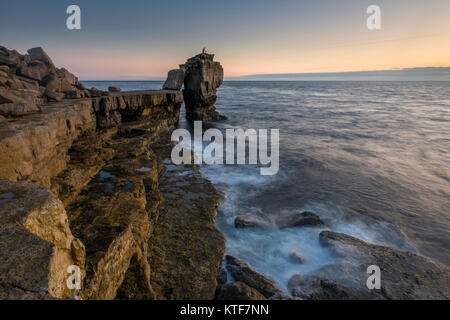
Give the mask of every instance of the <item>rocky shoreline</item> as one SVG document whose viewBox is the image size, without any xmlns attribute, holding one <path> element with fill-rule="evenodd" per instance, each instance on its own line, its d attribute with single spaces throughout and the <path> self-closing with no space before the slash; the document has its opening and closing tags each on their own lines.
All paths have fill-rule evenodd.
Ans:
<svg viewBox="0 0 450 320">
<path fill-rule="evenodd" d="M 226 119 L 213 107 L 217 98 L 216 89 L 223 83 L 223 68 L 213 55 L 203 53 L 189 59 L 178 69 L 169 71 L 163 90 L 123 92 L 118 87 L 110 87 L 108 91 L 86 88 L 65 68 L 58 69 L 42 48 L 31 48 L 26 56 L 0 46 L 0 299 L 220 299 L 275 300 L 296 299 L 448 299 L 450 295 L 450 268 L 420 256 L 366 243 L 360 240 L 328 230 L 319 216 L 311 212 L 300 212 L 271 221 L 249 216 L 236 217 L 235 228 L 279 229 L 311 227 L 325 228 L 320 235 L 321 244 L 332 249 L 342 262 L 326 266 L 313 274 L 293 276 L 289 282 L 289 293 L 284 292 L 280 286 L 235 257 L 225 255 L 225 237 L 214 223 L 221 196 L 195 165 L 174 166 L 169 159 L 173 147 L 169 134 L 179 121 L 181 105 L 185 102 L 188 120 L 212 121 Z M 366 286 L 368 265 L 378 265 L 384 274 L 382 290 L 369 290 Z M 81 281 L 80 289 L 67 286 L 68 266 L 79 266 Z M 304 264 L 301 254 L 294 252 L 291 259 Z M 227 272 L 232 276 L 234 282 L 227 281 Z"/>
</svg>

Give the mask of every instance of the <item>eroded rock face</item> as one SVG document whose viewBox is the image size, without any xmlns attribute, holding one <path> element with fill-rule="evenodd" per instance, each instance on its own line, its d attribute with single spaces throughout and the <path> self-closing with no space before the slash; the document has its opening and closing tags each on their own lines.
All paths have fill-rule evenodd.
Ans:
<svg viewBox="0 0 450 320">
<path fill-rule="evenodd" d="M 322 243 L 329 246 L 336 254 L 342 258 L 342 262 L 326 266 L 320 269 L 312 275 L 303 277 L 299 275 L 293 277 L 289 282 L 289 287 L 294 296 L 310 299 L 393 299 L 397 300 L 412 299 L 450 299 L 450 268 L 420 256 L 407 252 L 402 252 L 392 248 L 369 244 L 363 241 L 344 234 L 335 233 L 330 231 L 324 231 L 319 235 Z M 368 290 L 366 283 L 368 278 L 367 268 L 372 265 L 377 265 L 381 270 L 381 289 Z"/>
<path fill-rule="evenodd" d="M 79 293 L 69 289 L 66 284 L 67 276 L 67 268 L 72 265 L 77 265 L 84 272 L 84 262 L 85 256 L 84 247 L 81 242 L 72 235 L 64 207 L 60 200 L 54 197 L 46 188 L 37 186 L 24 182 L 14 182 L 6 180 L 0 180 L 0 252 L 0 299 L 40 299 L 63 298 L 76 295 Z"/>
<path fill-rule="evenodd" d="M 225 117 L 220 115 L 216 110 L 214 104 L 217 100 L 216 89 L 223 84 L 223 69 L 219 62 L 213 61 L 215 55 L 203 53 L 187 60 L 185 65 L 186 71 L 183 94 L 186 107 L 186 113 L 187 119 L 193 121 L 197 120 L 208 121 L 215 121 L 225 119 Z"/>
<path fill-rule="evenodd" d="M 281 288 L 273 281 L 261 274 L 252 269 L 249 265 L 238 259 L 227 254 L 226 259 L 227 269 L 236 280 L 244 283 L 250 287 L 255 289 L 262 294 L 265 298 L 270 298 L 275 295 L 286 296 Z"/>
<path fill-rule="evenodd" d="M 215 61 L 213 54 L 202 53 L 187 60 L 187 62 L 178 69 L 169 71 L 168 77 L 162 89 L 171 90 L 181 90 L 184 83 L 183 95 L 186 107 L 186 116 L 188 120 L 193 121 L 197 120 L 206 121 L 214 121 L 227 119 L 218 113 L 214 105 L 217 99 L 216 90 L 223 84 L 223 69 L 220 63 Z"/>
<path fill-rule="evenodd" d="M 182 88 L 185 78 L 186 71 L 184 67 L 183 67 L 179 69 L 170 70 L 168 73 L 168 77 L 163 86 L 163 90 L 175 90 L 179 91 Z"/>
</svg>

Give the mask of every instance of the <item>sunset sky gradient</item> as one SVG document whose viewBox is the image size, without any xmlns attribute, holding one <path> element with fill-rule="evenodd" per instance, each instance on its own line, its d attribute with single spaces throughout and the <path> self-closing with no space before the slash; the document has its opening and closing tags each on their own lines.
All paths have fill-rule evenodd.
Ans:
<svg viewBox="0 0 450 320">
<path fill-rule="evenodd" d="M 121 80 L 165 78 L 168 70 L 175 68 L 206 46 L 224 66 L 226 76 L 231 77 L 251 74 L 334 72 L 366 70 L 382 70 L 417 67 L 450 67 L 450 0 L 341 0 L 238 0 L 216 1 L 212 0 L 156 1 L 78 1 L 50 0 L 30 1 L 15 0 L 0 2 L 0 45 L 23 52 L 32 47 L 42 46 L 53 59 L 57 66 L 64 66 L 84 80 L 116 79 Z M 366 8 L 372 4 L 380 5 L 382 12 L 382 31 L 371 31 L 366 28 Z M 72 4 L 80 5 L 82 13 L 82 29 L 71 31 L 66 28 L 66 8 Z"/>
</svg>

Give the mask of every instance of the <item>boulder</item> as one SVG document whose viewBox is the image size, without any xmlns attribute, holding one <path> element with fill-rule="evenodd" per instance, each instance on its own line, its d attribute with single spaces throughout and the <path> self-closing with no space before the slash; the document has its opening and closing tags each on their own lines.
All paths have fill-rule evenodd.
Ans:
<svg viewBox="0 0 450 320">
<path fill-rule="evenodd" d="M 226 259 L 227 269 L 231 274 L 236 281 L 240 281 L 253 288 L 260 292 L 264 297 L 269 298 L 277 294 L 284 295 L 283 291 L 274 281 L 269 279 L 260 273 L 252 269 L 249 265 L 242 261 L 232 256 L 228 255 L 227 254 Z"/>
<path fill-rule="evenodd" d="M 33 60 L 38 60 L 42 62 L 49 67 L 53 67 L 54 69 L 54 65 L 51 59 L 44 50 L 40 47 L 36 47 L 28 50 L 27 51 L 32 61 Z"/>
<path fill-rule="evenodd" d="M 168 76 L 163 86 L 163 90 L 175 90 L 179 91 L 182 88 L 185 77 L 185 70 L 181 68 L 180 69 L 176 69 L 168 71 Z"/>
<path fill-rule="evenodd" d="M 0 65 L 4 65 L 12 67 L 16 67 L 19 64 L 20 60 L 20 55 L 17 51 L 13 50 L 11 51 L 2 46 L 0 46 Z"/>
<path fill-rule="evenodd" d="M 237 216 L 234 223 L 236 228 L 241 228 L 243 229 L 250 228 L 267 229 L 271 227 L 271 223 L 265 219 L 253 216 Z"/>
<path fill-rule="evenodd" d="M 27 64 L 27 63 L 22 62 L 18 70 L 18 74 L 31 79 L 35 80 L 40 81 L 50 73 L 50 71 L 49 67 L 45 63 L 38 60 L 33 60 L 33 61 Z"/>
<path fill-rule="evenodd" d="M 61 68 L 56 71 L 56 73 L 57 77 L 63 79 L 69 84 L 73 86 L 77 85 L 78 81 L 78 78 L 67 70 L 68 69 L 62 68 Z"/>
<path fill-rule="evenodd" d="M 36 104 L 37 95 L 40 93 L 38 91 L 30 90 L 12 90 L 0 89 L 0 114 L 6 116 L 19 116 L 39 112 L 39 108 Z"/>
<path fill-rule="evenodd" d="M 290 260 L 294 263 L 303 264 L 305 262 L 303 257 L 297 252 L 292 252 L 289 256 Z"/>
<path fill-rule="evenodd" d="M 111 92 L 121 92 L 121 88 L 116 86 L 110 86 L 109 88 L 108 86 L 108 91 Z"/>
<path fill-rule="evenodd" d="M 259 292 L 255 289 L 250 287 L 242 282 L 236 282 L 232 283 L 229 283 L 222 286 L 219 288 L 216 298 L 218 300 L 266 300 L 264 296 Z"/>
<path fill-rule="evenodd" d="M 300 213 L 295 213 L 290 215 L 286 215 L 279 217 L 276 221 L 276 223 L 280 229 L 290 228 L 294 227 L 317 226 L 324 226 L 325 224 L 317 214 L 310 212 L 302 212 Z"/>
<path fill-rule="evenodd" d="M 395 300 L 450 299 L 450 267 L 440 264 L 428 259 L 409 252 L 404 252 L 391 248 L 370 244 L 358 239 L 344 234 L 327 231 L 321 231 L 320 240 L 322 244 L 328 247 L 340 258 L 340 262 L 331 264 L 323 267 L 308 276 L 303 277 L 295 276 L 289 282 L 289 288 L 294 296 L 310 299 L 354 299 L 375 300 L 382 299 Z M 370 275 L 367 271 L 368 267 L 373 265 L 378 266 L 381 272 L 381 289 L 374 289 L 370 290 L 367 286 L 367 281 Z"/>
</svg>

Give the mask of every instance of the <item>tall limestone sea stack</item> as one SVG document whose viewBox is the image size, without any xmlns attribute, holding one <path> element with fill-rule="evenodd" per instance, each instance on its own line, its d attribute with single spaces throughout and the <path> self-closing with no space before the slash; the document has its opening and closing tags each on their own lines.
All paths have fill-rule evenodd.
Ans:
<svg viewBox="0 0 450 320">
<path fill-rule="evenodd" d="M 187 62 L 178 69 L 169 71 L 168 77 L 162 89 L 180 90 L 184 82 L 183 96 L 186 108 L 186 116 L 188 120 L 193 121 L 197 120 L 208 121 L 215 121 L 227 119 L 218 113 L 214 105 L 217 99 L 216 89 L 223 84 L 223 69 L 220 63 L 214 60 L 214 54 L 201 53 L 187 60 Z"/>
</svg>

